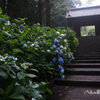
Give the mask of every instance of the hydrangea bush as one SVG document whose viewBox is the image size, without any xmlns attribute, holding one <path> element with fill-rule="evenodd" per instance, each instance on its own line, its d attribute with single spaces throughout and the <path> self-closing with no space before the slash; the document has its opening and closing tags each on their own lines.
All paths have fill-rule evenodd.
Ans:
<svg viewBox="0 0 100 100">
<path fill-rule="evenodd" d="M 66 64 L 70 63 L 71 59 L 74 59 L 73 54 L 73 52 L 78 44 L 78 40 L 75 36 L 75 32 L 69 29 L 67 30 L 60 27 L 55 29 L 51 29 L 50 27 L 44 27 L 39 25 L 39 24 L 31 26 L 26 25 L 24 19 L 18 18 L 20 19 L 11 20 L 9 16 L 5 15 L 2 15 L 2 11 L 0 7 L 0 45 L 1 43 L 0 50 L 0 99 L 4 100 L 15 99 L 23 99 L 23 100 L 27 99 L 29 100 L 30 98 L 33 100 L 45 100 L 45 92 L 47 91 L 52 94 L 52 92 L 47 88 L 47 84 L 51 78 L 59 78 L 64 79 L 64 68 Z"/>
</svg>

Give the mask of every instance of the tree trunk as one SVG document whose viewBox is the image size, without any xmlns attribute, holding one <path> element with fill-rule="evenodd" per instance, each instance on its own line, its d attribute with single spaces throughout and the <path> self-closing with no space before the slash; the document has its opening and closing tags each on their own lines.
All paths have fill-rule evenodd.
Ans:
<svg viewBox="0 0 100 100">
<path fill-rule="evenodd" d="M 39 10 L 40 22 L 41 25 L 44 25 L 43 20 L 43 11 L 42 4 L 42 0 L 39 0 Z"/>
<path fill-rule="evenodd" d="M 3 12 L 4 15 L 5 13 L 5 0 L 0 0 L 0 7 L 2 8 Z"/>
<path fill-rule="evenodd" d="M 46 26 L 51 26 L 50 23 L 50 1 L 48 0 L 46 0 Z"/>
</svg>

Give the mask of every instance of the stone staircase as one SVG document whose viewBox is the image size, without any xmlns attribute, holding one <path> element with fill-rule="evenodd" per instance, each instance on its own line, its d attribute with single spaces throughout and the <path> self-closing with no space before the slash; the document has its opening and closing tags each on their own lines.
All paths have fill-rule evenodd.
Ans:
<svg viewBox="0 0 100 100">
<path fill-rule="evenodd" d="M 63 85 L 78 86 L 96 86 L 98 85 L 99 87 L 100 83 L 100 58 L 98 57 L 91 57 L 87 56 L 89 57 L 75 57 L 77 58 L 73 61 L 72 62 L 71 64 L 67 65 L 66 64 L 65 73 L 65 79 L 63 80 L 57 80 L 54 82 L 58 85 L 62 85 L 65 86 Z"/>
<path fill-rule="evenodd" d="M 79 56 L 74 58 L 77 58 L 70 63 L 72 64 L 66 65 L 65 72 L 65 79 L 63 80 L 59 79 L 55 81 L 55 85 L 52 89 L 53 92 L 54 90 L 54 95 L 56 94 L 57 95 L 55 91 L 55 89 L 55 87 L 59 86 L 58 87 L 58 88 L 56 88 L 57 90 L 56 91 L 60 91 L 59 90 L 60 87 L 60 89 L 64 88 L 64 91 L 61 92 L 61 90 L 59 93 L 57 92 L 58 94 L 58 98 L 59 99 L 56 99 L 56 96 L 53 96 L 55 98 L 50 99 L 50 98 L 46 100 L 49 100 L 99 100 L 100 99 L 100 95 L 96 97 L 93 96 L 93 98 L 89 99 L 86 98 L 84 99 L 84 96 L 82 99 L 82 96 L 80 97 L 76 94 L 80 92 L 79 91 L 83 91 L 78 89 L 80 88 L 80 87 L 85 89 L 90 87 L 91 91 L 94 87 L 95 92 L 97 90 L 95 89 L 100 89 L 100 57 L 98 56 Z M 67 86 L 70 87 L 69 90 L 72 90 L 72 87 L 76 88 L 76 90 L 79 90 L 74 92 L 77 92 L 73 95 L 77 95 L 76 96 L 77 99 L 75 99 L 75 97 L 71 96 L 74 98 L 72 99 L 71 98 L 70 96 L 68 99 L 67 89 L 65 89 Z M 61 96 L 59 96 L 60 94 L 64 94 L 65 92 L 67 97 L 64 97 L 64 98 Z M 81 94 L 79 95 L 84 95 L 85 94 Z M 99 98 L 99 99 L 96 99 L 98 98 Z"/>
</svg>

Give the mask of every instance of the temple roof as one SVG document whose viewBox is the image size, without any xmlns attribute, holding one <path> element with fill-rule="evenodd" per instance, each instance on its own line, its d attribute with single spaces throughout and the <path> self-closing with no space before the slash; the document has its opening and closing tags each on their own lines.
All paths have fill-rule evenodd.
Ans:
<svg viewBox="0 0 100 100">
<path fill-rule="evenodd" d="M 68 9 L 66 16 L 66 18 L 73 18 L 80 17 L 89 16 L 100 15 L 100 6 L 94 6 L 92 7 L 86 7 L 80 8 Z"/>
</svg>

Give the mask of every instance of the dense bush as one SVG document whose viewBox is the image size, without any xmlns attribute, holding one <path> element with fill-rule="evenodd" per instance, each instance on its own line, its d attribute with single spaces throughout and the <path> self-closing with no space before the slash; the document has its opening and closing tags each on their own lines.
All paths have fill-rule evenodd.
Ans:
<svg viewBox="0 0 100 100">
<path fill-rule="evenodd" d="M 45 92 L 47 91 L 52 94 L 52 93 L 46 86 L 47 82 L 48 83 L 51 78 L 56 78 L 61 77 L 61 79 L 64 79 L 64 68 L 65 64 L 70 63 L 71 59 L 74 59 L 73 55 L 72 51 L 73 52 L 78 44 L 78 40 L 76 39 L 75 34 L 72 30 L 69 29 L 67 30 L 63 28 L 52 29 L 49 27 L 44 27 L 39 25 L 39 24 L 31 26 L 31 27 L 25 24 L 24 19 L 21 19 L 21 18 L 9 21 L 9 16 L 5 15 L 2 15 L 2 10 L 0 9 L 0 59 L 0 99 L 4 100 L 15 99 L 24 99 L 22 100 L 33 98 L 37 100 L 45 100 Z"/>
</svg>

